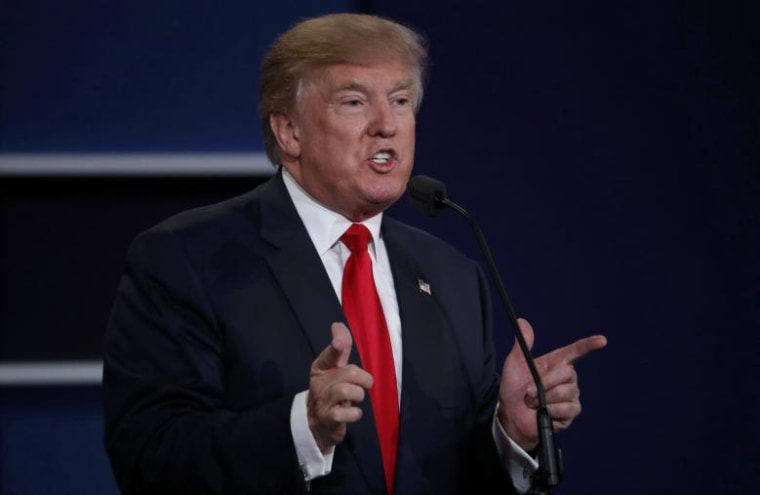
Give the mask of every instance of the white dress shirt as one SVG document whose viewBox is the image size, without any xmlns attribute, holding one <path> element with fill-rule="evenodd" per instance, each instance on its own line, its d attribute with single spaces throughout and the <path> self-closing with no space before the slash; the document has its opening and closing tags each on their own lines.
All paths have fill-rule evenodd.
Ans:
<svg viewBox="0 0 760 495">
<path fill-rule="evenodd" d="M 342 300 L 342 283 L 343 269 L 350 254 L 350 250 L 339 239 L 353 222 L 320 204 L 298 185 L 291 175 L 283 167 L 283 177 L 286 188 L 326 269 L 338 299 Z M 389 332 L 395 367 L 399 405 L 402 380 L 402 331 L 397 300 L 389 260 L 381 231 L 382 213 L 363 222 L 373 236 L 368 249 L 372 264 L 374 277 Z M 291 410 L 291 429 L 301 469 L 307 482 L 330 473 L 332 464 L 334 448 L 323 456 L 308 426 L 306 403 L 309 390 L 296 394 Z M 529 477 L 537 467 L 537 463 L 532 459 L 506 435 L 494 413 L 494 418 L 492 430 L 502 461 L 509 470 L 516 488 L 523 493 L 530 489 Z"/>
</svg>

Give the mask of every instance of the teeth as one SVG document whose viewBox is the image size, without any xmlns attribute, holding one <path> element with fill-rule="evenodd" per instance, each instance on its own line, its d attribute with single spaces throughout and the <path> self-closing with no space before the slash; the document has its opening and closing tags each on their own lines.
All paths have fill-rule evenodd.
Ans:
<svg viewBox="0 0 760 495">
<path fill-rule="evenodd" d="M 390 160 L 391 156 L 391 154 L 387 152 L 377 152 L 372 158 L 373 161 L 377 163 L 386 163 Z"/>
</svg>

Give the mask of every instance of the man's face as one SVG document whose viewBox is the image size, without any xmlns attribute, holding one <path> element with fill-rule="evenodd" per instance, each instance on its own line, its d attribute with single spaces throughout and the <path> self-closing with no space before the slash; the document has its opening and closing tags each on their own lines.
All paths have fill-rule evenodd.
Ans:
<svg viewBox="0 0 760 495">
<path fill-rule="evenodd" d="M 414 102 L 417 97 L 412 71 L 406 65 L 391 62 L 364 65 L 350 64 L 332 65 L 314 72 L 303 82 L 295 116 L 291 120 L 293 137 L 297 144 L 290 164 L 284 163 L 296 180 L 316 199 L 328 207 L 354 221 L 374 216 L 389 206 L 403 194 L 412 170 L 415 141 L 415 115 Z"/>
</svg>

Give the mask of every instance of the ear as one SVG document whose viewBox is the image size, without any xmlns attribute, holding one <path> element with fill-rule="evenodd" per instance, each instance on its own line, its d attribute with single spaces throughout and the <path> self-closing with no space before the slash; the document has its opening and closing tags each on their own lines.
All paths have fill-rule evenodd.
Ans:
<svg viewBox="0 0 760 495">
<path fill-rule="evenodd" d="M 269 117 L 269 122 L 271 130 L 276 138 L 281 151 L 285 154 L 295 158 L 300 157 L 300 145 L 298 131 L 296 125 L 291 118 L 284 114 L 280 113 L 272 113 Z"/>
</svg>

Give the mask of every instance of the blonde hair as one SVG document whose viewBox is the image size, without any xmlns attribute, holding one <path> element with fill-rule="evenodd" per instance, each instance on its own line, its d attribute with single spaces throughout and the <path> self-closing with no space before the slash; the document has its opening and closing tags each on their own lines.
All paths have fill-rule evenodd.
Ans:
<svg viewBox="0 0 760 495">
<path fill-rule="evenodd" d="M 407 65 L 412 69 L 414 76 L 415 111 L 422 101 L 424 79 L 428 61 L 425 38 L 419 33 L 394 21 L 366 14 L 330 14 L 300 22 L 278 37 L 262 60 L 259 99 L 259 113 L 267 156 L 273 164 L 280 164 L 280 156 L 278 144 L 269 124 L 269 116 L 274 113 L 291 113 L 296 107 L 299 85 L 311 70 L 339 63 L 362 63 L 382 61 L 398 61 Z"/>
</svg>

